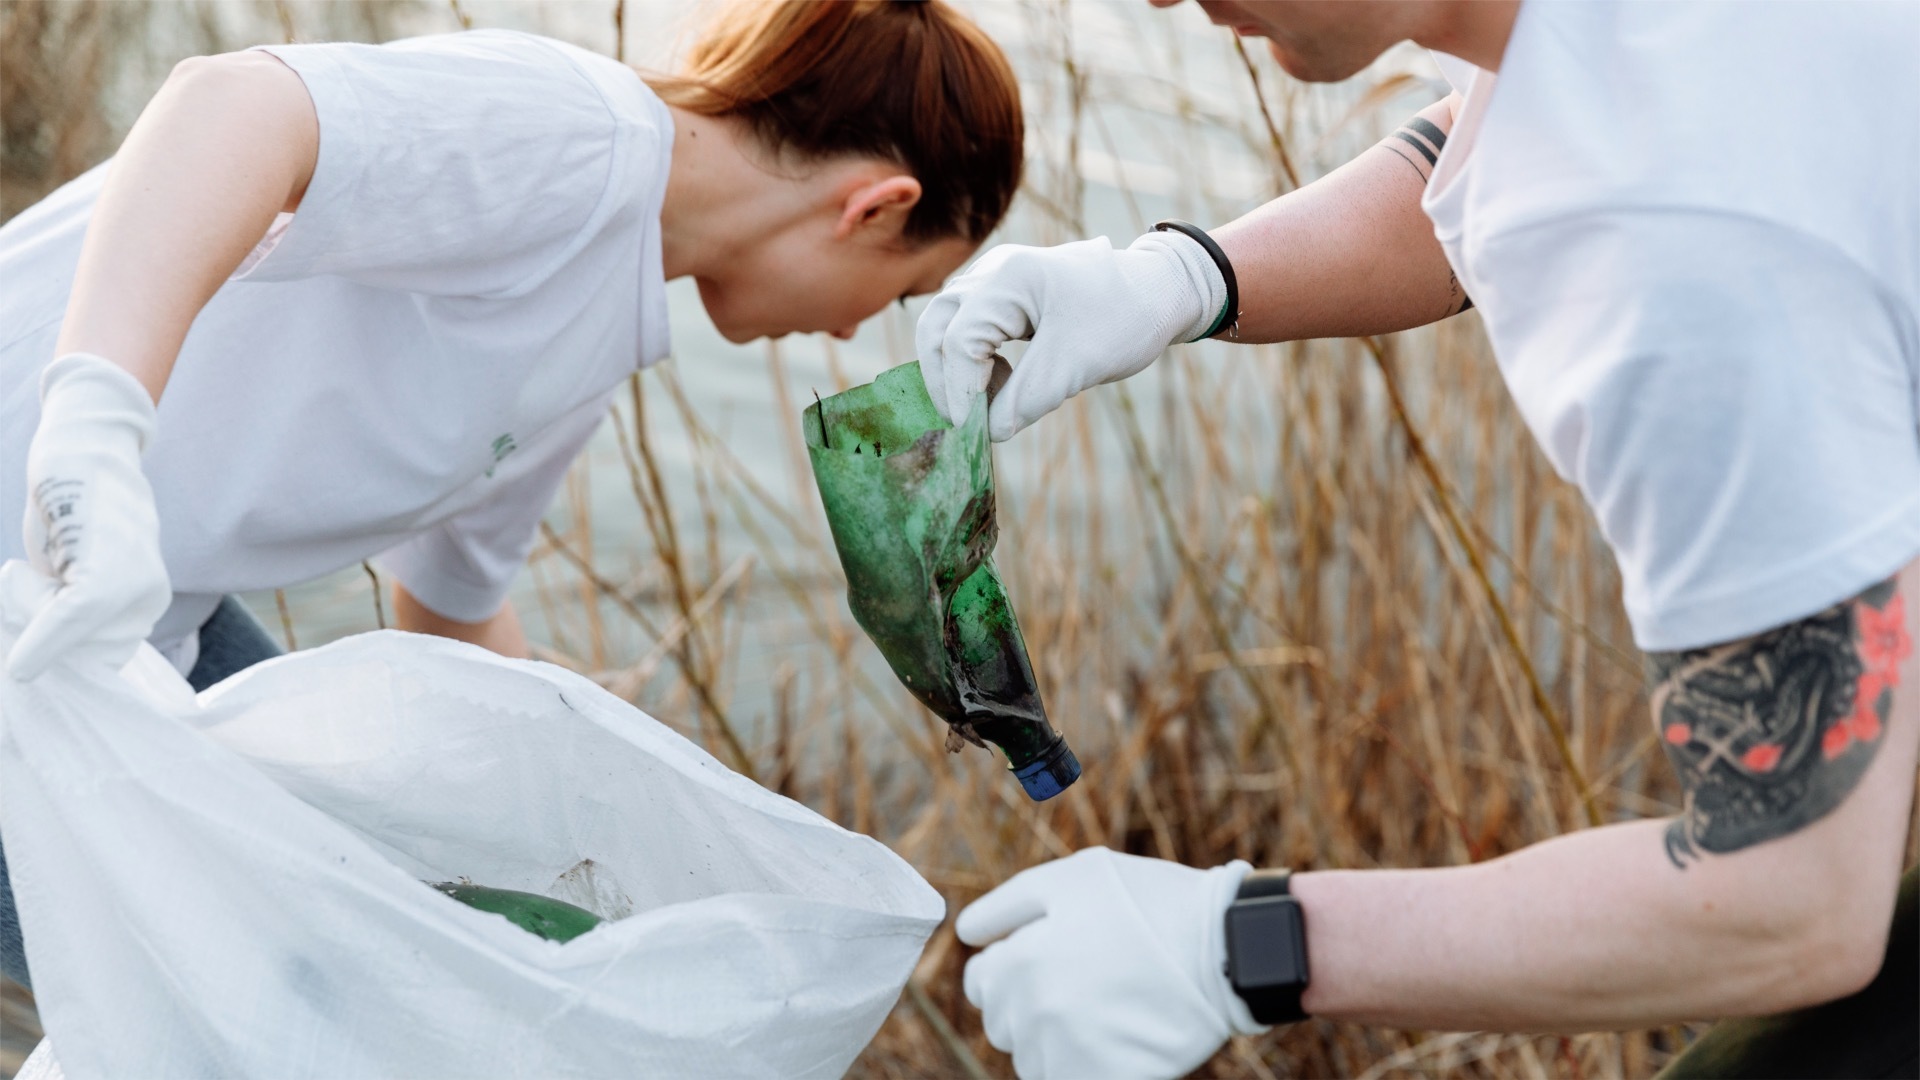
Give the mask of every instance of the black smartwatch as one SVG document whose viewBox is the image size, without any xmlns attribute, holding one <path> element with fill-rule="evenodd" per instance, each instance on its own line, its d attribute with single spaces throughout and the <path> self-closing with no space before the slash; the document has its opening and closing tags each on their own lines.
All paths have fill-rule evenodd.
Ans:
<svg viewBox="0 0 1920 1080">
<path fill-rule="evenodd" d="M 1226 973 L 1233 990 L 1246 1002 L 1255 1021 L 1268 1025 L 1294 1023 L 1308 1018 L 1300 1003 L 1309 981 L 1303 911 L 1297 899 L 1290 895 L 1288 871 L 1255 871 L 1245 876 L 1234 901 L 1225 912 Z"/>
</svg>

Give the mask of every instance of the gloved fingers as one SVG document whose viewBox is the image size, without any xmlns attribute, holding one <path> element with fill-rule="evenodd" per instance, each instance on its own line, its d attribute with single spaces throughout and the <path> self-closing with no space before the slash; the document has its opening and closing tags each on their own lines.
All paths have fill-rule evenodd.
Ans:
<svg viewBox="0 0 1920 1080">
<path fill-rule="evenodd" d="M 981 1011 L 983 1026 L 992 1045 L 1004 1051 L 1011 1051 L 1016 1033 L 1013 1022 L 1026 1011 L 1025 1004 L 1032 988 L 1028 981 L 1033 973 L 1023 970 L 1025 959 L 1016 942 L 1002 942 L 983 950 L 968 961 L 963 972 L 963 991 L 969 1003 Z"/>
<path fill-rule="evenodd" d="M 1022 300 L 1010 291 L 983 291 L 963 298 L 941 343 L 947 403 L 954 424 L 964 423 L 971 410 L 974 399 L 983 394 L 992 374 L 994 357 L 1008 341 L 1023 340 L 1033 332 L 1032 315 L 1024 308 Z"/>
<path fill-rule="evenodd" d="M 29 681 L 64 659 L 78 663 L 97 662 L 116 669 L 127 662 L 170 602 L 170 593 L 164 588 L 105 594 L 102 585 L 83 582 L 57 585 L 27 620 L 6 660 L 9 674 L 22 681 Z"/>
<path fill-rule="evenodd" d="M 989 433 L 991 441 L 1004 442 L 1054 410 L 1083 389 L 1076 381 L 1076 374 L 1085 366 L 1082 359 L 1070 355 L 1075 343 L 1059 333 L 1038 332 L 1022 359 L 994 398 L 989 415 Z"/>
<path fill-rule="evenodd" d="M 946 384 L 946 364 L 942 346 L 955 313 L 961 304 L 962 293 L 957 284 L 935 296 L 917 322 L 915 332 L 915 350 L 928 395 L 937 413 L 950 423 L 959 424 L 964 418 L 956 419 L 948 407 Z"/>
<path fill-rule="evenodd" d="M 1013 1011 L 997 999 L 989 998 L 981 986 L 982 977 L 977 973 L 982 961 L 987 959 L 986 953 L 982 953 L 967 962 L 966 977 L 967 1001 L 980 1011 L 980 1026 L 987 1034 L 987 1040 L 995 1050 L 1008 1051 L 1013 1050 Z"/>
<path fill-rule="evenodd" d="M 17 680 L 31 682 L 63 656 L 88 639 L 101 619 L 100 614 L 84 595 L 76 597 L 72 588 L 58 588 L 53 595 L 40 605 L 17 638 L 7 658 L 8 673 Z"/>
<path fill-rule="evenodd" d="M 1063 1080 L 1072 1080 L 1067 1072 L 1054 1070 L 1051 1066 L 1057 1064 L 1051 1060 L 1055 1056 L 1047 1053 L 1044 1034 L 1036 1033 L 1036 1037 L 1021 1039 L 1011 1050 L 1016 1075 L 1022 1080 Z"/>
<path fill-rule="evenodd" d="M 1046 879 L 1052 875 L 1041 873 L 1058 864 L 1050 863 L 1024 871 L 964 908 L 955 921 L 955 933 L 963 943 L 976 947 L 985 946 L 1002 938 L 1047 914 Z"/>
<path fill-rule="evenodd" d="M 56 593 L 59 583 L 23 560 L 11 559 L 0 565 L 0 623 L 8 633 L 16 635 L 24 629 L 38 612 Z"/>
</svg>

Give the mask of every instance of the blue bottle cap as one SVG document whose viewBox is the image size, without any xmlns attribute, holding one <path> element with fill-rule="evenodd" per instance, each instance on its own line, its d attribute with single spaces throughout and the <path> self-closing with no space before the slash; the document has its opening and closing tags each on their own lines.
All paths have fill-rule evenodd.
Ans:
<svg viewBox="0 0 1920 1080">
<path fill-rule="evenodd" d="M 1081 766 L 1063 738 L 1059 739 L 1046 755 L 1014 771 L 1026 794 L 1034 801 L 1044 801 L 1059 794 L 1074 783 L 1081 775 Z"/>
</svg>

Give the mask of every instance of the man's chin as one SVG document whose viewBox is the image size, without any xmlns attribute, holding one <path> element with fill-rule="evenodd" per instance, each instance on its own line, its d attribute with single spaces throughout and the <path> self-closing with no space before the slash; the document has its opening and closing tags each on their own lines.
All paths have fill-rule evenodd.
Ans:
<svg viewBox="0 0 1920 1080">
<path fill-rule="evenodd" d="M 1289 75 L 1304 82 L 1323 83 L 1341 82 L 1353 76 L 1365 68 L 1367 64 L 1351 65 L 1334 65 L 1321 58 L 1308 59 L 1285 50 L 1277 40 L 1267 39 L 1268 51 L 1272 56 Z"/>
</svg>

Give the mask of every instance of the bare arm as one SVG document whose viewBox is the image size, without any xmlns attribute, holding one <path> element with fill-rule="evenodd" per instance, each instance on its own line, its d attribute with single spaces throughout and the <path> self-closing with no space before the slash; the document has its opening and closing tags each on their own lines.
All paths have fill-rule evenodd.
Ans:
<svg viewBox="0 0 1920 1080">
<path fill-rule="evenodd" d="M 1651 658 L 1655 724 L 1686 785 L 1686 810 L 1678 819 L 1632 822 L 1566 835 L 1485 864 L 1447 869 L 1307 873 L 1293 879 L 1306 915 L 1312 972 L 1305 1008 L 1331 1018 L 1424 1029 L 1570 1031 L 1640 1027 L 1683 1020 L 1772 1013 L 1841 997 L 1867 984 L 1881 964 L 1910 812 L 1920 728 L 1920 695 L 1892 687 L 1919 677 L 1902 596 L 1919 595 L 1920 575 L 1912 566 L 1901 577 L 1826 612 L 1743 642 Z"/>
<path fill-rule="evenodd" d="M 478 645 L 510 658 L 525 659 L 530 653 L 521 623 L 511 602 L 506 603 L 492 618 L 476 623 L 461 622 L 443 617 L 425 606 L 396 581 L 392 588 L 396 628 L 411 632 L 432 634 Z"/>
<path fill-rule="evenodd" d="M 1384 333 L 1424 325 L 1459 312 L 1469 305 L 1419 204 L 1435 160 L 1452 126 L 1457 94 L 1426 108 L 1390 136 L 1327 176 L 1261 207 L 1212 233 L 1233 262 L 1241 293 L 1238 341 L 1252 343 Z"/>
<path fill-rule="evenodd" d="M 86 351 L 106 357 L 133 373 L 158 402 L 190 323 L 281 213 L 296 209 L 316 168 L 319 134 L 314 107 L 299 76 L 269 54 L 255 52 L 186 60 L 177 66 L 134 125 L 114 161 L 90 222 L 56 352 Z"/>
</svg>

